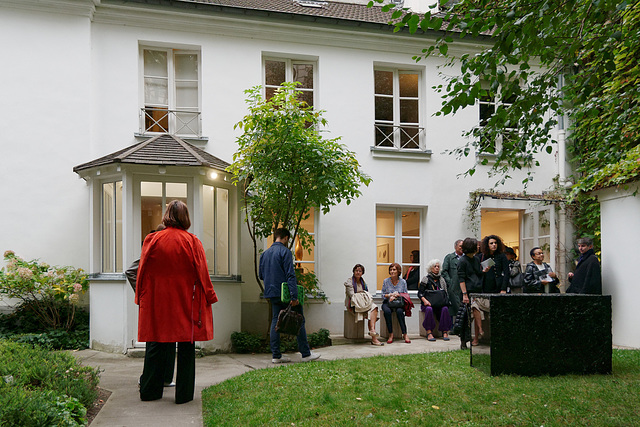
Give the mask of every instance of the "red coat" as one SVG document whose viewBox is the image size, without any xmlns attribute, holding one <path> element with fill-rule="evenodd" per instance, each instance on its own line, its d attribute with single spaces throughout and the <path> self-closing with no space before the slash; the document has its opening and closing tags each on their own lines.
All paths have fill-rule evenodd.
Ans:
<svg viewBox="0 0 640 427">
<path fill-rule="evenodd" d="M 196 236 L 186 231 L 177 228 L 169 227 L 164 230 L 151 234 L 146 237 L 143 245 L 138 274 L 135 301 L 139 306 L 138 340 L 142 342 L 186 342 L 213 340 L 213 319 L 211 305 L 218 300 L 209 276 L 205 254 L 202 244 Z"/>
</svg>

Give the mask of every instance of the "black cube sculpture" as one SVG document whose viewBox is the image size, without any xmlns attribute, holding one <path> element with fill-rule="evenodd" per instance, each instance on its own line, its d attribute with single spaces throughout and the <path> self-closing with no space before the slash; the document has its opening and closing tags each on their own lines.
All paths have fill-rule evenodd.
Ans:
<svg viewBox="0 0 640 427">
<path fill-rule="evenodd" d="M 607 374 L 612 372 L 612 347 L 611 296 L 563 294 L 478 294 L 474 296 L 490 298 L 490 322 L 491 332 L 490 355 L 482 354 L 475 355 L 472 350 L 472 366 L 490 365 L 490 375 L 513 374 L 528 376 L 542 375 L 581 374 Z"/>
</svg>

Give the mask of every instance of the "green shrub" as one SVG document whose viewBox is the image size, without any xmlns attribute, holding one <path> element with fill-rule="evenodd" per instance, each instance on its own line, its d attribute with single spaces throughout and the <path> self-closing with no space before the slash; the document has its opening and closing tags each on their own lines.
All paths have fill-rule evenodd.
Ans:
<svg viewBox="0 0 640 427">
<path fill-rule="evenodd" d="M 4 258 L 7 263 L 5 268 L 0 269 L 0 294 L 13 298 L 19 299 L 26 309 L 31 310 L 43 329 L 62 329 L 69 330 L 73 328 L 75 311 L 81 294 L 87 290 L 89 285 L 87 276 L 83 270 L 68 266 L 51 266 L 46 263 L 42 263 L 37 260 L 25 261 L 10 250 L 4 253 Z"/>
<path fill-rule="evenodd" d="M 233 332 L 231 335 L 231 339 L 232 345 L 234 352 L 243 354 L 244 353 L 264 353 L 265 340 L 257 334 L 253 334 L 248 332 Z"/>
<path fill-rule="evenodd" d="M 86 411 L 93 403 L 97 396 L 97 387 L 99 380 L 99 371 L 95 368 L 82 366 L 70 353 L 49 351 L 39 347 L 33 347 L 23 344 L 5 341 L 0 341 L 0 416 L 0 425 L 41 426 L 65 426 L 86 425 Z"/>
<path fill-rule="evenodd" d="M 50 349 L 83 349 L 89 347 L 89 314 L 83 310 L 77 310 L 72 315 L 67 304 L 58 302 L 58 309 L 62 320 L 67 323 L 67 317 L 73 315 L 70 329 L 44 329 L 34 311 L 30 307 L 30 301 L 19 305 L 13 313 L 0 316 L 0 338 L 22 343 L 41 346 Z"/>
<path fill-rule="evenodd" d="M 248 332 L 233 332 L 231 338 L 233 351 L 237 353 L 271 353 L 268 339 Z M 320 330 L 307 336 L 310 347 L 314 348 L 332 345 L 329 337 L 330 333 L 327 329 L 320 329 Z M 298 352 L 297 340 L 294 336 L 281 334 L 280 347 L 281 352 Z"/>
</svg>

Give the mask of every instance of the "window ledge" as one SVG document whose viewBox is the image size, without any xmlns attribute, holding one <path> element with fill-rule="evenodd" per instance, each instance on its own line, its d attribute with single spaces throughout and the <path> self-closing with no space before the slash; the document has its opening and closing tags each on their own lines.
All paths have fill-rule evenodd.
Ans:
<svg viewBox="0 0 640 427">
<path fill-rule="evenodd" d="M 124 273 L 92 273 L 88 275 L 89 280 L 98 282 L 99 281 L 109 282 L 110 281 L 123 281 L 127 279 Z M 241 275 L 221 276 L 216 276 L 210 275 L 211 281 L 215 283 L 217 282 L 238 283 L 243 283 Z"/>
<path fill-rule="evenodd" d="M 427 150 L 401 149 L 386 147 L 378 147 L 372 146 L 370 148 L 373 158 L 400 159 L 422 161 L 430 161 L 432 154 L 432 150 Z"/>
</svg>

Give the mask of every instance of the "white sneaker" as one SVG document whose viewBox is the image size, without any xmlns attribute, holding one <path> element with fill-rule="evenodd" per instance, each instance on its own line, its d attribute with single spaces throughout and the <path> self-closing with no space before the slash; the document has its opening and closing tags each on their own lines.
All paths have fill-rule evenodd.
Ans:
<svg viewBox="0 0 640 427">
<path fill-rule="evenodd" d="M 311 352 L 310 356 L 302 357 L 301 361 L 304 362 L 309 362 L 318 359 L 320 356 L 320 354 L 318 353 Z"/>
<path fill-rule="evenodd" d="M 282 356 L 281 354 L 281 358 L 272 358 L 272 363 L 276 364 L 287 363 L 291 362 L 291 359 L 287 356 L 283 354 Z"/>
</svg>

